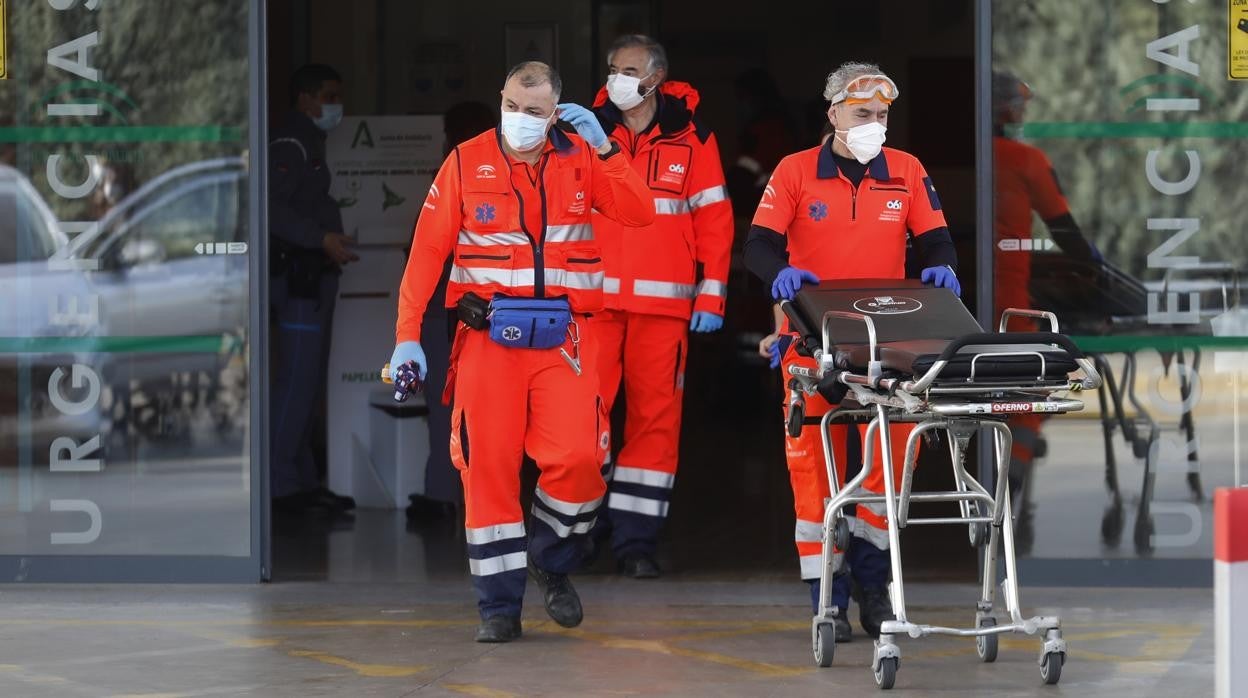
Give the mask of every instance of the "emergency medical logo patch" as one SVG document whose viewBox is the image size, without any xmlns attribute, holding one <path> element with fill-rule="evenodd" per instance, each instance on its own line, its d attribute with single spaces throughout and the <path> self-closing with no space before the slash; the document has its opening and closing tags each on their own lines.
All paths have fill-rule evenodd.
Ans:
<svg viewBox="0 0 1248 698">
<path fill-rule="evenodd" d="M 900 199 L 894 199 L 885 202 L 885 209 L 880 211 L 879 221 L 894 222 L 900 222 L 902 219 L 901 211 L 903 207 L 903 201 Z"/>
<path fill-rule="evenodd" d="M 824 202 L 817 200 L 807 206 L 810 218 L 817 222 L 821 221 L 828 216 L 828 207 Z"/>
<path fill-rule="evenodd" d="M 476 208 L 475 217 L 477 221 L 484 224 L 493 221 L 495 217 L 495 207 L 488 203 L 484 203 Z"/>
<path fill-rule="evenodd" d="M 513 325 L 505 327 L 502 331 L 502 336 L 505 340 L 513 342 L 519 341 L 522 338 L 523 334 L 519 327 Z"/>
<path fill-rule="evenodd" d="M 585 195 L 583 191 L 577 191 L 574 198 L 574 202 L 568 207 L 568 213 L 572 215 L 584 215 L 586 208 Z"/>
<path fill-rule="evenodd" d="M 604 431 L 600 434 L 599 443 L 599 448 L 604 451 L 608 449 L 610 445 L 610 440 L 609 431 Z"/>
</svg>

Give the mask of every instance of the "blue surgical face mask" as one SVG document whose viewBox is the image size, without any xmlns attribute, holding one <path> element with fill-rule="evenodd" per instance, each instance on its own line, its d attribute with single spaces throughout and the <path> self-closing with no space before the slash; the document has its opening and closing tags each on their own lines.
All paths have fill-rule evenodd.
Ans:
<svg viewBox="0 0 1248 698">
<path fill-rule="evenodd" d="M 342 104 L 321 104 L 321 115 L 313 120 L 315 125 L 323 131 L 329 131 L 336 127 L 341 121 L 343 117 L 343 108 Z"/>
</svg>

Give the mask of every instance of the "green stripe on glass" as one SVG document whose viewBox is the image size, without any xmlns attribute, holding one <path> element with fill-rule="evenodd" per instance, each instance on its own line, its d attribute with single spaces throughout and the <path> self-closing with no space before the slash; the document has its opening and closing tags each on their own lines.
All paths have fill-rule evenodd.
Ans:
<svg viewBox="0 0 1248 698">
<path fill-rule="evenodd" d="M 0 127 L 0 142 L 9 143 L 118 143 L 141 142 L 240 142 L 244 140 L 243 129 L 238 127 L 208 125 L 204 126 L 104 126 L 100 127 L 84 126 L 53 127 L 41 126 L 11 127 Z"/>
<path fill-rule="evenodd" d="M 0 354 L 108 353 L 217 353 L 223 349 L 223 337 L 219 335 L 198 335 L 194 336 L 108 337 L 0 337 Z"/>
</svg>

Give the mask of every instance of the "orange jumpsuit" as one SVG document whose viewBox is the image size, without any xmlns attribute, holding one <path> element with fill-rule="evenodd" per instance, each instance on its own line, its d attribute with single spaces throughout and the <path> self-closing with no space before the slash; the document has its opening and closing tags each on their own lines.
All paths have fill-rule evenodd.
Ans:
<svg viewBox="0 0 1248 698">
<path fill-rule="evenodd" d="M 812 272 L 822 280 L 865 278 L 905 278 L 905 247 L 907 230 L 918 236 L 947 227 L 935 189 L 920 162 L 907 152 L 886 148 L 868 164 L 866 173 L 857 188 L 839 170 L 829 143 L 790 155 L 779 163 L 763 195 L 752 223 L 786 235 L 790 265 Z M 821 570 L 821 534 L 825 499 L 830 496 L 818 420 L 831 406 L 818 395 L 807 399 L 806 424 L 798 438 L 786 436 L 786 451 L 797 516 L 795 537 L 803 580 L 819 579 Z M 887 525 L 882 504 L 857 506 L 857 516 L 849 519 L 853 534 L 881 549 L 887 548 Z M 895 424 L 891 431 L 896 478 L 900 481 L 905 442 L 912 426 Z M 881 453 L 877 443 L 872 471 L 862 485 L 866 491 L 878 494 L 884 492 Z M 846 426 L 833 427 L 832 439 L 836 450 L 840 481 L 844 482 Z M 789 376 L 789 367 L 796 364 L 814 367 L 813 359 L 798 356 L 794 342 L 782 360 L 782 375 Z"/>
<path fill-rule="evenodd" d="M 447 385 L 453 395 L 450 455 L 463 480 L 469 564 L 482 618 L 500 614 L 519 616 L 525 583 L 526 551 L 540 569 L 567 574 L 580 564 L 583 537 L 592 527 L 606 487 L 599 470 L 610 439 L 595 369 L 596 345 L 586 314 L 602 309 L 602 260 L 589 215 L 592 208 L 629 225 L 647 225 L 654 219 L 654 203 L 643 183 L 619 154 L 602 160 L 580 137 L 553 130 L 536 167 L 511 159 L 501 147 L 501 134 L 496 128 L 459 145 L 444 162 L 431 187 L 415 229 L 412 251 L 400 289 L 396 341 L 418 341 L 423 313 L 449 254 L 455 253 L 445 301 L 450 308 L 468 291 L 488 300 L 497 294 L 515 297 L 568 297 L 575 323 L 562 347 L 547 349 L 509 349 L 461 323 L 457 333 Z M 526 451 L 541 469 L 534 500 L 531 536 L 527 535 L 520 500 L 520 468 Z M 577 374 L 559 351 L 580 357 L 582 372 Z"/>
<path fill-rule="evenodd" d="M 595 101 L 595 111 L 609 137 L 617 143 L 654 196 L 656 221 L 642 230 L 631 230 L 601 214 L 594 215 L 595 236 L 602 242 L 605 269 L 604 298 L 607 311 L 592 318 L 599 346 L 599 367 L 604 405 L 610 412 L 623 379 L 627 409 L 619 456 L 607 473 L 611 479 L 606 511 L 617 557 L 635 553 L 653 555 L 657 536 L 666 516 L 677 467 L 689 320 L 694 310 L 724 315 L 734 224 L 715 135 L 694 117 L 700 95 L 685 82 L 665 82 L 659 87 L 658 110 L 650 128 L 636 135 L 623 122 L 621 112 L 608 101 L 604 87 Z"/>
</svg>

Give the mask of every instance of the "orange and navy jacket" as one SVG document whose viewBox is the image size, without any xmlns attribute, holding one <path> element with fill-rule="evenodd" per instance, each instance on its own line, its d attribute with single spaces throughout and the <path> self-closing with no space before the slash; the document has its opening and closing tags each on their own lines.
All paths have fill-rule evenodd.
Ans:
<svg viewBox="0 0 1248 698">
<path fill-rule="evenodd" d="M 656 120 L 646 131 L 635 135 L 623 122 L 621 111 L 608 100 L 604 87 L 594 101 L 594 110 L 608 137 L 617 142 L 633 168 L 654 195 L 655 221 L 643 231 L 631 231 L 602 215 L 594 215 L 595 235 L 602 244 L 606 275 L 604 283 L 605 304 L 608 309 L 687 318 L 695 311 L 724 315 L 734 224 L 716 138 L 694 115 L 699 99 L 698 92 L 685 82 L 666 82 L 660 85 Z"/>
<path fill-rule="evenodd" d="M 833 157 L 831 139 L 827 144 L 790 154 L 780 162 L 765 189 L 752 223 L 786 236 L 789 265 L 812 272 L 822 280 L 876 278 L 905 279 L 905 249 L 908 232 L 917 238 L 948 227 L 935 188 L 919 160 L 909 153 L 886 147 L 868 163 L 865 175 L 857 188 L 840 172 Z"/>
<path fill-rule="evenodd" d="M 653 200 L 646 186 L 618 153 L 603 161 L 580 137 L 554 128 L 535 169 L 506 155 L 501 144 L 502 134 L 496 127 L 457 146 L 442 165 L 429 190 L 415 227 L 412 249 L 400 288 L 396 341 L 419 341 L 423 313 L 443 270 L 444 262 L 453 251 L 454 256 L 445 301 L 449 309 L 468 291 L 488 300 L 498 294 L 515 297 L 567 297 L 575 313 L 593 312 L 602 309 L 603 264 L 600 247 L 591 224 L 592 209 L 626 226 L 647 226 L 655 217 Z"/>
</svg>

